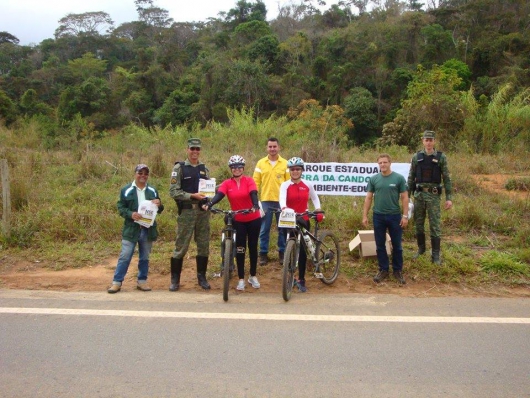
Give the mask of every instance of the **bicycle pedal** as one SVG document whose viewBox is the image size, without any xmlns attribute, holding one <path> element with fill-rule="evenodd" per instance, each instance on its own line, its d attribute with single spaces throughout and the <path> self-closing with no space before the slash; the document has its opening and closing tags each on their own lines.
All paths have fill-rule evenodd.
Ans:
<svg viewBox="0 0 530 398">
<path fill-rule="evenodd" d="M 213 278 L 219 278 L 223 275 L 222 274 L 221 272 L 215 273 L 214 271 L 213 276 Z"/>
<path fill-rule="evenodd" d="M 319 272 L 315 272 L 314 275 L 317 279 L 322 279 L 324 278 L 323 273 Z"/>
</svg>

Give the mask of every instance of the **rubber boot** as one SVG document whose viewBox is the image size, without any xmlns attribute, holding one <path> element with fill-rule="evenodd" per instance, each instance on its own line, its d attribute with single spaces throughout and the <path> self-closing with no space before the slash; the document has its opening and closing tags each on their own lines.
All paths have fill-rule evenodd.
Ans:
<svg viewBox="0 0 530 398">
<path fill-rule="evenodd" d="M 204 256 L 196 256 L 197 272 L 198 283 L 203 289 L 208 290 L 211 288 L 206 278 L 206 273 L 208 261 L 208 257 Z"/>
<path fill-rule="evenodd" d="M 437 265 L 441 265 L 440 252 L 441 238 L 439 237 L 433 237 L 431 238 L 432 252 L 432 263 L 436 264 Z"/>
<path fill-rule="evenodd" d="M 416 236 L 418 248 L 418 252 L 413 255 L 413 259 L 417 259 L 420 256 L 425 253 L 426 249 L 425 234 L 423 233 L 421 234 L 417 234 Z"/>
<path fill-rule="evenodd" d="M 173 258 L 172 256 L 171 261 L 171 283 L 169 289 L 171 292 L 178 291 L 180 287 L 180 277 L 182 269 L 183 261 L 183 259 Z"/>
</svg>

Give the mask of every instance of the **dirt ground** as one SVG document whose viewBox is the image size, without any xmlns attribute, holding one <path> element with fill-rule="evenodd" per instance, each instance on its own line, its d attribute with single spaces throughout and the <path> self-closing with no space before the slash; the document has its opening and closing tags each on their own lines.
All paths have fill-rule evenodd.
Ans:
<svg viewBox="0 0 530 398">
<path fill-rule="evenodd" d="M 408 283 L 404 286 L 399 286 L 394 280 L 390 279 L 378 285 L 369 278 L 357 279 L 350 279 L 341 273 L 334 284 L 328 286 L 307 274 L 308 294 L 336 294 L 351 293 L 374 294 L 393 294 L 401 296 L 414 297 L 462 296 L 471 297 L 530 297 L 530 287 L 520 287 L 508 288 L 504 286 L 485 285 L 475 286 L 456 284 L 437 284 L 433 282 L 419 281 L 414 280 L 414 276 L 405 274 Z M 90 267 L 57 271 L 50 270 L 37 263 L 21 263 L 8 267 L 0 267 L 0 288 L 34 290 L 73 291 L 105 291 L 112 281 L 116 259 L 110 259 L 104 263 Z M 261 285 L 261 289 L 253 289 L 248 283 L 245 292 L 236 291 L 237 277 L 232 277 L 230 294 L 245 294 L 276 293 L 281 297 L 281 267 L 275 260 L 264 266 L 258 266 L 258 277 Z M 208 272 L 209 280 L 212 287 L 211 291 L 203 291 L 197 284 L 194 261 L 186 260 L 181 279 L 181 288 L 179 292 L 202 292 L 222 296 L 222 279 L 211 276 L 213 272 Z M 151 272 L 148 281 L 154 291 L 168 291 L 170 277 L 157 272 Z M 122 291 L 136 291 L 135 270 L 136 266 L 135 257 L 122 287 Z M 137 294 L 149 294 L 138 291 Z"/>
<path fill-rule="evenodd" d="M 416 280 L 413 275 L 408 275 L 405 268 L 404 275 L 407 280 L 406 286 L 399 286 L 394 280 L 390 279 L 378 285 L 368 277 L 355 279 L 348 278 L 341 273 L 335 283 L 329 286 L 310 276 L 306 277 L 309 294 L 339 294 L 343 293 L 390 294 L 413 297 L 457 296 L 522 297 L 530 297 L 530 287 L 511 287 L 492 285 L 473 286 L 461 284 L 438 284 L 433 282 Z M 0 289 L 52 290 L 57 291 L 105 291 L 111 282 L 117 258 L 109 258 L 104 262 L 95 266 L 79 268 L 72 268 L 59 271 L 50 270 L 42 262 L 12 262 L 5 258 L 0 258 Z M 233 277 L 230 294 L 243 294 L 276 293 L 281 297 L 281 265 L 273 258 L 267 266 L 258 266 L 258 277 L 261 284 L 261 289 L 253 289 L 249 284 L 244 292 L 236 291 L 237 278 Z M 222 296 L 222 280 L 213 276 L 212 271 L 207 272 L 212 287 L 211 291 L 203 291 L 197 284 L 194 259 L 187 259 L 184 264 L 180 292 L 200 292 Z M 475 176 L 478 184 L 489 190 L 507 195 L 516 196 L 522 200 L 528 200 L 528 192 L 510 192 L 505 190 L 504 185 L 510 176 L 504 175 Z M 148 283 L 156 291 L 168 291 L 170 276 L 165 272 L 150 272 Z M 133 258 L 130 269 L 121 291 L 136 291 L 135 272 L 137 258 Z M 346 254 L 342 261 L 352 261 Z M 139 291 L 138 294 L 148 294 Z"/>
</svg>

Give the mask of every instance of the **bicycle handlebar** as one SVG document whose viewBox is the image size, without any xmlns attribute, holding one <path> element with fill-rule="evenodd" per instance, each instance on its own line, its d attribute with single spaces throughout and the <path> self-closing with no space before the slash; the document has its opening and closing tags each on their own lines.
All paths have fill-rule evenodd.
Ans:
<svg viewBox="0 0 530 398">
<path fill-rule="evenodd" d="M 212 207 L 211 209 L 210 207 L 210 211 L 215 214 L 225 214 L 230 215 L 243 214 L 247 214 L 251 213 L 255 211 L 254 209 L 249 209 L 235 210 L 225 210 Z"/>
<path fill-rule="evenodd" d="M 325 211 L 320 210 L 318 211 L 305 211 L 301 213 L 295 213 L 297 217 L 302 217 L 306 215 L 318 222 L 320 222 L 323 220 L 319 221 L 317 218 L 319 214 L 325 215 Z M 272 208 L 268 210 L 275 213 L 280 213 L 283 211 L 280 209 L 276 209 Z"/>
</svg>

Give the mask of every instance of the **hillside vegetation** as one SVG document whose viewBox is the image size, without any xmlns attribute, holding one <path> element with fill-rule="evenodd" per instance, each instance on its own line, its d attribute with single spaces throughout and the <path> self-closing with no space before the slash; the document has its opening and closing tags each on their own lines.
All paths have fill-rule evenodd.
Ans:
<svg viewBox="0 0 530 398">
<path fill-rule="evenodd" d="M 8 32 L 0 32 L 0 118 L 9 126 L 20 120 L 32 119 L 40 124 L 48 148 L 55 148 L 66 139 L 96 138 L 134 123 L 147 128 L 164 129 L 169 126 L 205 126 L 211 122 L 229 123 L 232 109 L 253 109 L 255 118 L 264 121 L 273 115 L 290 117 L 309 102 L 325 108 L 330 114 L 342 116 L 337 123 L 344 127 L 344 139 L 351 145 L 398 144 L 414 149 L 416 131 L 435 129 L 440 137 L 450 142 L 463 135 L 470 150 L 485 153 L 497 153 L 529 142 L 530 115 L 528 109 L 530 78 L 530 2 L 523 0 L 461 0 L 425 1 L 375 0 L 343 1 L 326 9 L 320 0 L 296 0 L 282 5 L 275 19 L 270 19 L 263 1 L 234 0 L 234 7 L 205 21 L 174 22 L 167 10 L 157 6 L 154 0 L 131 0 L 139 19 L 116 26 L 105 10 L 66 15 L 59 21 L 54 37 L 32 45 L 20 45 L 18 38 Z M 506 148 L 506 141 L 515 141 L 511 147 Z"/>
</svg>

